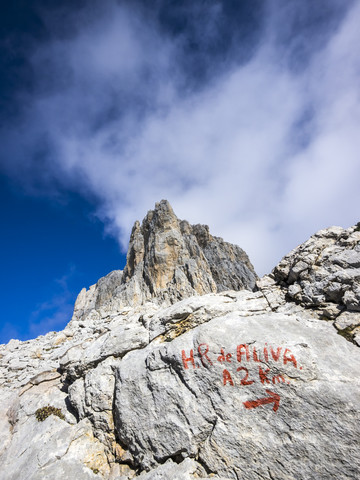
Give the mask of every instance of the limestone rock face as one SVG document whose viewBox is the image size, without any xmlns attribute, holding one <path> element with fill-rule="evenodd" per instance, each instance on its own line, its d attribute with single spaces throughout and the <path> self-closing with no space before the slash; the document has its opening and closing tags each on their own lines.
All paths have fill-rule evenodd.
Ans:
<svg viewBox="0 0 360 480">
<path fill-rule="evenodd" d="M 288 299 L 296 302 L 306 307 L 311 307 L 321 317 L 336 320 L 335 325 L 342 333 L 360 344 L 360 224 L 345 230 L 340 227 L 334 227 L 319 231 L 308 240 L 285 256 L 270 276 L 285 290 Z"/>
<path fill-rule="evenodd" d="M 148 212 L 141 225 L 136 221 L 132 231 L 127 258 L 127 263 L 123 274 L 122 283 L 126 285 L 127 298 L 130 304 L 132 299 L 129 295 L 133 292 L 135 301 L 143 301 L 152 298 L 162 303 L 167 301 L 171 303 L 196 294 L 201 295 L 231 289 L 254 289 L 257 276 L 245 252 L 238 247 L 225 242 L 220 238 L 211 236 L 207 226 L 199 225 L 192 226 L 186 221 L 180 221 L 174 213 L 170 205 L 165 199 L 155 205 L 155 209 Z"/>
<path fill-rule="evenodd" d="M 305 313 L 284 311 L 272 312 L 259 294 L 250 293 L 246 296 L 240 293 L 232 299 L 218 294 L 215 298 L 224 308 L 218 317 L 215 308 L 209 321 L 189 330 L 170 342 L 150 343 L 146 348 L 129 353 L 117 367 L 115 386 L 115 421 L 120 443 L 128 448 L 135 465 L 141 469 L 152 469 L 170 459 L 180 462 L 187 457 L 196 459 L 208 472 L 227 478 L 301 479 L 358 478 L 360 457 L 358 450 L 360 427 L 356 424 L 360 419 L 360 404 L 358 367 L 360 359 L 359 349 L 338 335 L 330 324 L 307 317 Z M 212 297 L 207 295 L 203 299 L 203 306 L 211 311 Z M 259 309 L 250 311 L 245 306 L 251 303 Z"/>
<path fill-rule="evenodd" d="M 126 268 L 122 271 L 114 271 L 78 296 L 72 319 L 63 332 L 53 332 L 26 342 L 14 340 L 0 347 L 0 480 L 91 479 L 118 480 L 193 480 L 198 479 L 301 480 L 360 479 L 360 377 L 360 351 L 357 345 L 359 236 L 356 227 L 345 230 L 335 227 L 319 232 L 284 258 L 271 274 L 255 281 L 251 265 L 242 250 L 210 235 L 207 227 L 189 224 L 176 218 L 167 202 L 162 201 L 150 212 L 142 224 L 136 223 L 132 232 Z M 51 415 L 42 422 L 38 422 L 36 412 L 48 405 L 61 410 L 63 418 Z"/>
<path fill-rule="evenodd" d="M 247 254 L 239 247 L 223 241 L 221 238 L 210 235 L 208 227 L 204 225 L 191 225 L 186 221 L 179 221 L 168 201 L 163 200 L 155 205 L 155 209 L 148 212 L 141 225 L 137 220 L 132 229 L 127 256 L 127 261 L 124 271 L 115 271 L 103 278 L 87 292 L 82 291 L 76 304 L 75 311 L 77 318 L 92 308 L 112 310 L 126 306 L 140 305 L 150 300 L 155 303 L 169 305 L 184 298 L 231 289 L 247 289 L 254 290 L 257 276 Z"/>
</svg>

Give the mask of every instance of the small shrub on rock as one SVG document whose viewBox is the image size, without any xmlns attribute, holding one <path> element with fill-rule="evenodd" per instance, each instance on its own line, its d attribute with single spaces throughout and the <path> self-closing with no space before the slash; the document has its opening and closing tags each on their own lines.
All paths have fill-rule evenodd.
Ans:
<svg viewBox="0 0 360 480">
<path fill-rule="evenodd" d="M 48 405 L 46 406 L 38 409 L 35 413 L 36 418 L 40 423 L 40 421 L 44 421 L 47 417 L 51 415 L 55 415 L 60 418 L 60 419 L 65 420 L 65 418 L 60 408 L 53 407 L 53 406 Z"/>
</svg>

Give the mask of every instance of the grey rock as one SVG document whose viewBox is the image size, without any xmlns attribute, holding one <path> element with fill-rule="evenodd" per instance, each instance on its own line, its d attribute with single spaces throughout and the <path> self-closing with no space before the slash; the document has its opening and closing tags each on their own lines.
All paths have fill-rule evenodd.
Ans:
<svg viewBox="0 0 360 480">
<path fill-rule="evenodd" d="M 208 226 L 204 225 L 194 225 L 191 229 L 208 262 L 212 275 L 217 287 L 217 292 L 229 290 L 238 290 L 245 289 L 254 290 L 255 285 L 255 281 L 257 277 L 246 253 L 239 247 L 226 242 L 221 238 L 210 235 Z"/>
<path fill-rule="evenodd" d="M 127 354 L 118 367 L 115 391 L 115 420 L 121 441 L 132 453 L 135 463 L 145 469 L 154 468 L 168 458 L 189 457 L 200 458 L 207 471 L 232 478 L 302 478 L 306 479 L 333 478 L 356 478 L 359 474 L 360 458 L 357 447 L 360 431 L 356 425 L 360 412 L 359 379 L 357 373 L 360 356 L 358 348 L 337 335 L 331 324 L 319 320 L 307 319 L 301 315 L 258 312 L 251 316 L 243 317 L 234 311 L 191 329 L 169 343 L 148 346 L 144 349 Z M 274 403 L 247 409 L 245 403 L 272 396 L 267 391 L 280 395 L 279 410 L 273 411 Z M 248 345 L 248 359 L 246 347 L 241 347 L 241 362 L 237 356 L 239 345 Z M 236 371 L 240 367 L 248 368 L 248 378 L 246 370 Z M 336 434 L 336 443 L 331 442 Z"/>
<path fill-rule="evenodd" d="M 43 382 L 48 382 L 59 378 L 61 375 L 59 372 L 54 369 L 55 370 L 42 372 L 41 373 L 36 375 L 32 378 L 30 379 L 30 383 L 33 385 L 38 385 Z"/>
<path fill-rule="evenodd" d="M 141 474 L 138 478 L 142 480 L 191 480 L 199 468 L 200 466 L 193 460 L 188 458 L 179 464 L 174 462 L 170 459 L 163 465 L 161 465 L 150 472 Z"/>
<path fill-rule="evenodd" d="M 113 312 L 127 306 L 134 306 L 150 301 L 163 305 L 164 303 L 171 304 L 189 296 L 200 295 L 228 290 L 254 289 L 257 276 L 247 255 L 240 247 L 224 242 L 221 238 L 210 235 L 208 227 L 204 225 L 191 225 L 186 221 L 180 221 L 174 213 L 168 201 L 164 200 L 156 204 L 155 209 L 148 212 L 141 225 L 137 220 L 132 229 L 127 257 L 127 261 L 124 271 L 115 271 L 104 277 L 87 291 L 82 290 L 76 302 L 73 323 L 83 319 L 94 309 L 99 312 Z"/>
<path fill-rule="evenodd" d="M 336 319 L 335 323 L 333 324 L 340 330 L 342 330 L 350 328 L 354 328 L 360 325 L 360 313 L 358 312 L 353 312 L 349 311 L 351 312 L 344 312 L 339 315 Z"/>
<path fill-rule="evenodd" d="M 288 300 L 292 300 L 307 308 L 311 308 L 320 316 L 334 320 L 343 311 L 360 312 L 360 232 L 357 226 L 346 229 L 339 227 L 333 227 L 318 232 L 305 242 L 286 255 L 274 269 L 270 275 L 277 285 L 282 288 Z M 335 326 L 339 328 L 340 322 Z"/>
<path fill-rule="evenodd" d="M 142 479 L 249 479 L 340 480 L 360 478 L 360 398 L 359 391 L 360 345 L 359 278 L 360 232 L 356 226 L 346 230 L 336 227 L 320 231 L 284 258 L 271 274 L 258 280 L 245 253 L 239 248 L 210 235 L 207 227 L 178 220 L 167 202 L 162 201 L 133 229 L 125 270 L 112 272 L 79 294 L 71 320 L 63 332 L 52 332 L 31 341 L 12 341 L 0 347 L 0 463 L 0 480 L 38 480 L 60 478 L 119 480 Z M 36 422 L 35 411 L 47 405 L 62 409 L 64 420 L 52 415 L 43 422 Z"/>
<path fill-rule="evenodd" d="M 62 371 L 66 370 L 68 375 L 73 379 L 79 377 L 91 368 L 99 364 L 99 362 L 109 357 L 121 357 L 129 351 L 144 347 L 149 342 L 149 333 L 140 323 L 130 323 L 126 325 L 118 325 L 111 331 L 99 336 L 98 338 L 86 345 L 78 345 L 70 348 L 60 360 L 60 368 Z"/>
</svg>

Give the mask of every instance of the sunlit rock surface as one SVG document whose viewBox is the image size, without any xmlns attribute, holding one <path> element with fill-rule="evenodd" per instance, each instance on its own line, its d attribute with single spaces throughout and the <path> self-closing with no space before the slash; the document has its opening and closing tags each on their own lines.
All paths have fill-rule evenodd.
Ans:
<svg viewBox="0 0 360 480">
<path fill-rule="evenodd" d="M 191 225 L 187 222 L 178 219 L 168 201 L 163 200 L 155 205 L 155 209 L 149 211 L 141 224 L 136 220 L 132 230 L 127 256 L 127 263 L 124 270 L 112 272 L 87 291 L 82 291 L 75 305 L 75 316 L 79 317 L 94 308 L 111 311 L 127 306 L 133 306 L 143 304 L 148 301 L 161 305 L 169 305 L 187 297 L 233 289 L 237 290 L 244 289 L 254 290 L 257 276 L 247 255 L 240 247 L 224 242 L 221 238 L 210 235 L 208 227 L 204 225 Z"/>
<path fill-rule="evenodd" d="M 117 480 L 140 479 L 287 479 L 302 480 L 360 479 L 360 387 L 359 382 L 360 352 L 358 347 L 360 239 L 358 226 L 344 230 L 336 226 L 319 232 L 284 258 L 271 274 L 258 280 L 246 255 L 241 249 L 210 235 L 206 226 L 193 226 L 177 219 L 168 202 L 163 201 L 133 228 L 125 271 L 113 271 L 93 286 L 79 294 L 72 319 L 63 332 L 53 332 L 24 343 L 14 340 L 0 347 L 0 465 L 0 480 L 64 479 L 68 478 Z M 42 422 L 36 420 L 36 411 L 48 405 L 61 409 L 64 419 L 51 415 Z"/>
<path fill-rule="evenodd" d="M 288 300 L 292 300 L 305 307 L 311 307 L 321 318 L 335 320 L 335 326 L 342 334 L 360 345 L 360 224 L 345 230 L 339 227 L 334 227 L 319 231 L 304 243 L 285 256 L 270 276 L 285 290 Z"/>
</svg>

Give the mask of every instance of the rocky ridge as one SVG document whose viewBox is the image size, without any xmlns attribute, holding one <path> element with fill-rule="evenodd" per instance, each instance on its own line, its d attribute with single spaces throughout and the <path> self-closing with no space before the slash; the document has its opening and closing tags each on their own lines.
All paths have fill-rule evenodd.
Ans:
<svg viewBox="0 0 360 480">
<path fill-rule="evenodd" d="M 14 340 L 0 347 L 0 393 L 3 407 L 0 412 L 1 460 L 0 480 L 62 478 L 125 480 L 132 479 L 193 479 L 197 478 L 232 479 L 339 479 L 360 478 L 360 459 L 358 444 L 360 439 L 359 336 L 360 233 L 358 227 L 343 229 L 335 227 L 319 232 L 287 255 L 269 275 L 258 279 L 245 253 L 239 248 L 210 235 L 207 226 L 191 225 L 177 219 L 168 202 L 162 201 L 145 218 L 141 226 L 137 221 L 132 231 L 125 271 L 115 271 L 79 294 L 72 319 L 62 332 L 53 332 L 24 343 Z M 62 409 L 64 420 L 52 415 L 43 422 L 36 421 L 35 411 L 48 405 Z"/>
</svg>

